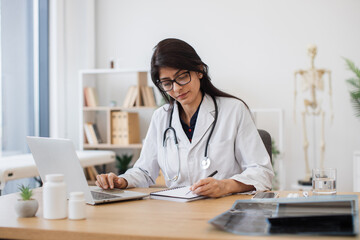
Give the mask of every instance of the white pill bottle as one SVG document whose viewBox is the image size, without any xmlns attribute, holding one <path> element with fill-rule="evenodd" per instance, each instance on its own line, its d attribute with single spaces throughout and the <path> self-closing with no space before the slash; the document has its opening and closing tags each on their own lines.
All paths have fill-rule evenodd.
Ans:
<svg viewBox="0 0 360 240">
<path fill-rule="evenodd" d="M 76 220 L 86 219 L 86 205 L 85 201 L 84 194 L 83 192 L 72 192 L 70 193 L 69 204 L 69 219 Z"/>
<path fill-rule="evenodd" d="M 67 194 L 66 185 L 64 181 L 64 174 L 49 174 L 45 176 L 45 183 L 43 189 L 43 217 L 46 219 L 63 219 L 67 217 Z"/>
</svg>

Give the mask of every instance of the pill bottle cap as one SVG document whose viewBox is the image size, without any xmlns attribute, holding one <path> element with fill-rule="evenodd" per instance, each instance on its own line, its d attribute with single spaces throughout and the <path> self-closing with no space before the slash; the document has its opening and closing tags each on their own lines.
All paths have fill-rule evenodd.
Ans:
<svg viewBox="0 0 360 240">
<path fill-rule="evenodd" d="M 70 195 L 70 200 L 83 200 L 84 198 L 84 193 L 82 192 L 71 192 Z"/>
<path fill-rule="evenodd" d="M 49 174 L 45 176 L 46 180 L 46 181 L 53 182 L 62 182 L 64 179 L 64 175 L 62 174 Z"/>
</svg>

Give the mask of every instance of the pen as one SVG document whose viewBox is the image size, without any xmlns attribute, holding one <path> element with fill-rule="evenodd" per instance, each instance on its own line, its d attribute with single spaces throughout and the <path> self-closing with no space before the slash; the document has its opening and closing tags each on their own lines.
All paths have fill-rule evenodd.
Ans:
<svg viewBox="0 0 360 240">
<path fill-rule="evenodd" d="M 219 172 L 216 170 L 214 172 L 207 176 L 207 178 L 212 177 Z M 192 190 L 188 191 L 185 195 L 186 195 L 191 192 L 191 191 Z"/>
<path fill-rule="evenodd" d="M 216 170 L 208 176 L 209 177 L 207 178 L 212 177 L 219 172 Z"/>
</svg>

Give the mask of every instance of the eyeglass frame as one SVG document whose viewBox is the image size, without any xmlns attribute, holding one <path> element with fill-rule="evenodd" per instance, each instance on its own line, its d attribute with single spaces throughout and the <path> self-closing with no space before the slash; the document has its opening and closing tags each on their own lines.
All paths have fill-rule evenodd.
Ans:
<svg viewBox="0 0 360 240">
<path fill-rule="evenodd" d="M 162 80 L 157 80 L 157 84 L 160 89 L 165 92 L 169 92 L 169 91 L 173 90 L 174 86 L 174 83 L 176 83 L 180 86 L 182 86 L 186 85 L 191 82 L 192 78 L 191 80 L 191 73 L 188 69 L 188 71 L 186 71 L 180 74 L 172 80 L 172 79 L 161 81 Z M 189 76 L 190 80 L 187 83 L 183 84 L 180 83 L 176 81 L 179 77 L 186 73 L 190 75 Z M 167 81 L 171 82 L 172 86 L 171 89 L 167 90 L 164 90 L 162 86 L 161 85 L 162 82 L 164 82 Z"/>
</svg>

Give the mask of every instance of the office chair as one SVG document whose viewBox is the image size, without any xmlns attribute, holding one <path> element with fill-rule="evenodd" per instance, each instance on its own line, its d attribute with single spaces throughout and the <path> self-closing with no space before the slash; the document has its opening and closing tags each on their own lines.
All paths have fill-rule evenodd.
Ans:
<svg viewBox="0 0 360 240">
<path fill-rule="evenodd" d="M 263 142 L 268 153 L 270 157 L 271 163 L 272 161 L 272 145 L 271 136 L 267 131 L 260 129 L 258 129 L 259 134 Z"/>
</svg>

